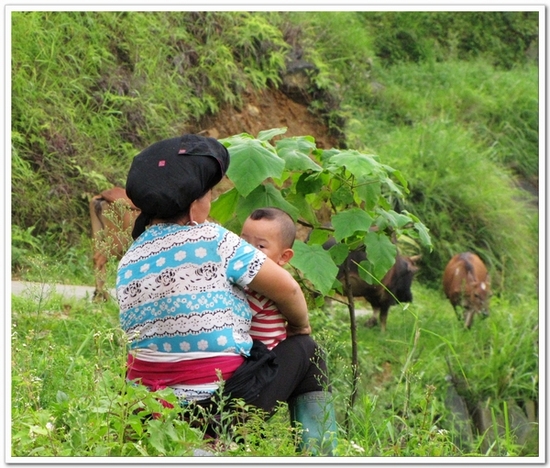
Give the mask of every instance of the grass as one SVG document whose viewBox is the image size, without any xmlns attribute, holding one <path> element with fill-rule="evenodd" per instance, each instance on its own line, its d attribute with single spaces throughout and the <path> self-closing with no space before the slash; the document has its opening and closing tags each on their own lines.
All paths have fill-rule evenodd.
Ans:
<svg viewBox="0 0 550 468">
<path fill-rule="evenodd" d="M 55 242 L 55 235 L 32 236 L 32 229 L 23 232 L 15 226 L 12 226 L 12 262 L 18 266 L 12 272 L 12 280 L 20 279 L 32 282 L 83 285 L 94 285 L 94 276 L 92 258 L 92 241 L 89 234 L 83 234 L 78 244 L 65 249 L 60 249 L 55 257 L 45 251 L 43 245 Z M 114 284 L 114 278 L 117 260 L 111 257 L 108 264 L 109 269 L 108 273 Z"/>
<path fill-rule="evenodd" d="M 64 248 L 77 242 L 79 234 L 87 229 L 87 200 L 96 193 L 113 185 L 123 185 L 131 158 L 149 143 L 182 132 L 188 125 L 206 115 L 216 113 L 223 104 L 240 105 L 245 89 L 261 89 L 278 83 L 288 45 L 281 38 L 282 33 L 269 24 L 269 16 L 228 12 L 32 12 L 13 12 L 12 19 L 12 133 L 14 150 L 13 195 L 18 202 L 12 216 L 14 224 L 27 227 L 34 226 L 37 235 L 52 231 Z M 41 196 L 49 193 L 50 201 L 45 207 Z M 28 41 L 27 26 L 37 33 Z"/>
<path fill-rule="evenodd" d="M 401 457 L 538 456 L 535 424 L 526 443 L 517 444 L 506 403 L 538 400 L 538 309 L 536 301 L 526 301 L 519 308 L 499 298 L 493 302 L 490 319 L 476 319 L 471 330 L 465 330 L 441 292 L 414 284 L 415 301 L 405 309 L 396 306 L 390 311 L 387 334 L 363 326 L 364 316 L 358 320 L 359 362 L 362 385 L 354 408 L 349 413 L 349 428 L 344 424 L 351 385 L 349 319 L 341 306 L 310 312 L 314 336 L 327 351 L 339 428 L 338 455 L 344 457 Z M 68 300 L 54 294 L 36 299 L 12 297 L 11 337 L 12 341 L 11 405 L 12 433 L 11 455 L 15 457 L 168 456 L 190 456 L 196 447 L 209 447 L 202 438 L 201 429 L 181 420 L 181 411 L 162 407 L 154 396 L 140 387 L 127 386 L 124 380 L 125 340 L 118 326 L 118 311 L 115 303 L 95 304 L 82 300 Z M 266 457 L 295 455 L 296 436 L 290 427 L 286 405 L 282 404 L 276 415 L 266 423 L 251 408 L 241 408 L 249 414 L 249 420 L 235 431 L 242 442 L 237 444 L 221 437 L 224 457 Z M 494 436 L 488 449 L 483 441 L 490 436 L 477 434 L 472 448 L 464 449 L 453 442 L 454 433 L 445 403 L 451 373 L 468 405 L 485 404 L 495 419 L 508 417 L 507 430 Z M 157 395 L 176 403 L 169 391 Z"/>
<path fill-rule="evenodd" d="M 527 195 L 515 187 L 518 173 L 531 180 L 537 180 L 538 172 L 537 99 L 538 70 L 535 66 L 496 71 L 483 62 L 449 62 L 441 63 L 399 64 L 388 70 L 381 70 L 377 79 L 384 83 L 385 89 L 376 93 L 350 123 L 349 139 L 358 147 L 375 148 L 388 164 L 402 171 L 410 182 L 410 192 L 401 207 L 417 215 L 430 230 L 434 245 L 434 252 L 425 252 L 421 274 L 424 280 L 437 283 L 448 260 L 457 252 L 471 250 L 479 254 L 488 265 L 493 278 L 493 290 L 521 295 L 534 293 L 536 283 L 538 216 Z M 531 136 L 518 148 L 512 136 L 518 132 Z M 512 155 L 522 162 L 511 167 L 502 163 Z M 524 260 L 519 268 L 513 264 L 520 258 Z M 507 225 L 515 225 L 514 229 L 501 229 Z"/>
<path fill-rule="evenodd" d="M 492 160 L 503 165 L 512 165 L 520 173 L 528 178 L 538 175 L 538 89 L 539 71 L 537 66 L 520 66 L 507 70 L 496 70 L 485 61 L 478 60 L 467 63 L 449 60 L 444 63 L 400 64 L 389 70 L 380 70 L 375 77 L 386 85 L 388 90 L 373 97 L 378 112 L 397 113 L 394 119 L 408 124 L 431 123 L 435 119 L 469 129 L 475 138 L 486 146 L 493 148 Z M 380 137 L 373 133 L 370 145 Z M 518 139 L 524 142 L 520 147 L 517 143 Z M 391 140 L 391 134 L 382 137 Z M 386 114 L 386 122 L 391 123 Z"/>
<path fill-rule="evenodd" d="M 451 376 L 458 384 L 461 394 L 472 408 L 481 402 L 488 402 L 496 408 L 506 401 L 538 400 L 538 308 L 536 302 L 516 307 L 505 301 L 495 300 L 492 305 L 491 318 L 484 320 L 477 318 L 472 329 L 468 332 L 456 318 L 451 306 L 441 292 L 415 285 L 415 302 L 406 311 L 395 307 L 391 310 L 388 321 L 388 330 L 385 336 L 377 329 L 364 328 L 359 320 L 358 334 L 362 387 L 358 407 L 352 412 L 363 417 L 356 420 L 355 431 L 367 438 L 362 441 L 355 433 L 352 439 L 372 455 L 425 456 L 467 456 L 476 454 L 460 452 L 450 441 L 451 433 L 448 423 L 448 412 L 444 404 Z M 343 311 L 335 311 L 331 317 L 314 318 L 322 322 L 316 326 L 329 336 L 325 343 L 339 343 L 332 350 L 332 374 L 344 395 L 348 393 L 349 370 L 346 366 L 349 354 L 349 332 L 344 326 L 348 315 Z M 440 441 L 421 449 L 409 444 L 421 438 Z M 371 431 L 366 431 L 365 423 L 371 423 Z M 391 446 L 397 440 L 401 441 L 399 447 Z M 374 433 L 378 435 L 376 440 L 370 440 Z M 483 437 L 478 436 L 479 446 Z"/>
</svg>

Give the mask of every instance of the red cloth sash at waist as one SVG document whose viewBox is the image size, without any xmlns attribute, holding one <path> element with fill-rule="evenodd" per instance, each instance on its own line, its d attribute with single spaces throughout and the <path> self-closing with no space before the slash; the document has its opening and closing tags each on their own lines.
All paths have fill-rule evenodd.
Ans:
<svg viewBox="0 0 550 468">
<path fill-rule="evenodd" d="M 127 378 L 130 380 L 136 380 L 142 384 L 151 388 L 152 392 L 169 386 L 181 384 L 186 385 L 197 385 L 217 382 L 219 380 L 216 370 L 220 370 L 224 380 L 229 379 L 237 368 L 245 361 L 244 357 L 239 355 L 223 356 L 174 362 L 152 362 L 140 360 L 129 354 L 127 364 Z"/>
</svg>

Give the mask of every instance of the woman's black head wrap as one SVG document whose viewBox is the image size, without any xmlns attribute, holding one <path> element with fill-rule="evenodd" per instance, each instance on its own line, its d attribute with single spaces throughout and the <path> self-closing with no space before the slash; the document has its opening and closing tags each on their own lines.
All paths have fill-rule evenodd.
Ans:
<svg viewBox="0 0 550 468">
<path fill-rule="evenodd" d="M 147 225 L 155 218 L 168 219 L 188 211 L 192 202 L 200 198 L 216 185 L 226 173 L 229 165 L 229 154 L 226 148 L 214 138 L 190 134 L 179 137 L 163 140 L 148 147 L 134 158 L 127 176 L 126 191 L 129 198 L 141 211 L 135 222 L 131 237 L 135 239 L 144 232 Z"/>
</svg>

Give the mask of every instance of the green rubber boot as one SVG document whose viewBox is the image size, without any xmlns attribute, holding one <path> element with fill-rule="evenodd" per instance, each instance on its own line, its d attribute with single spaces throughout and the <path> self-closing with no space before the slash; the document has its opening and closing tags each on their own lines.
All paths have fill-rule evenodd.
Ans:
<svg viewBox="0 0 550 468">
<path fill-rule="evenodd" d="M 299 423 L 301 430 L 301 440 L 299 446 L 301 452 L 307 451 L 316 456 L 334 456 L 337 443 L 337 428 L 334 408 L 331 394 L 327 392 L 319 391 L 305 393 L 294 398 L 289 401 L 289 406 L 291 421 L 294 428 Z"/>
</svg>

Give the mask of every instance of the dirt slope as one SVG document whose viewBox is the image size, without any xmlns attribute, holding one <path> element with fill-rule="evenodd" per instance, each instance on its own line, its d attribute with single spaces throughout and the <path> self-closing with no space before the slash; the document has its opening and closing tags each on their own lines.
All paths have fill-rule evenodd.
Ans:
<svg viewBox="0 0 550 468">
<path fill-rule="evenodd" d="M 245 132 L 255 136 L 261 131 L 274 128 L 287 127 L 285 137 L 310 135 L 314 137 L 319 148 L 327 149 L 338 146 L 336 138 L 330 136 L 326 125 L 322 122 L 321 118 L 310 113 L 305 105 L 296 102 L 287 97 L 282 91 L 271 89 L 255 93 L 250 92 L 245 94 L 243 107 L 239 109 L 227 104 L 217 115 L 205 118 L 200 122 L 187 130 L 192 133 L 198 133 L 216 138 L 223 138 Z"/>
</svg>

